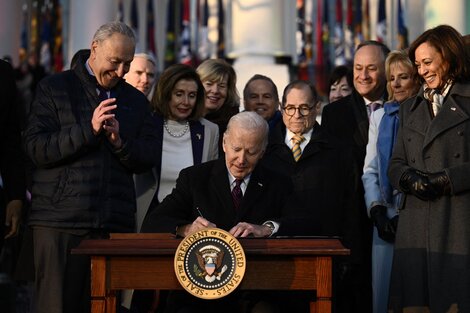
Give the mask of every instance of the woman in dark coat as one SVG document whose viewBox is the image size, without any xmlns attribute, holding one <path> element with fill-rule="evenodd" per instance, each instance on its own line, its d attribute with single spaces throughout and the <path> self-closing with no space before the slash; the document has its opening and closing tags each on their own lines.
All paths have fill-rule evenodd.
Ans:
<svg viewBox="0 0 470 313">
<path fill-rule="evenodd" d="M 389 173 L 391 183 L 405 193 L 400 208 L 400 219 L 396 239 L 391 282 L 389 312 L 470 312 L 470 139 L 470 92 L 469 71 L 462 36 L 450 26 L 442 25 L 425 32 L 412 43 L 409 50 L 409 55 L 423 81 L 423 85 L 417 95 L 401 107 L 399 133 L 390 164 Z"/>
</svg>

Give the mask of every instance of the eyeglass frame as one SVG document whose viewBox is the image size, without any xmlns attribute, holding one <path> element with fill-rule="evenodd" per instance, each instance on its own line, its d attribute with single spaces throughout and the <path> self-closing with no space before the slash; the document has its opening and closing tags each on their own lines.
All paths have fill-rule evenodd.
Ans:
<svg viewBox="0 0 470 313">
<path fill-rule="evenodd" d="M 299 111 L 300 116 L 304 117 L 309 115 L 311 111 L 315 108 L 315 105 L 311 106 L 302 106 L 298 107 L 292 106 L 285 106 L 281 108 L 286 114 L 286 115 L 291 117 L 294 116 L 297 110 Z M 291 114 L 289 114 L 285 108 L 294 109 L 293 113 Z M 304 114 L 303 114 L 301 110 L 303 109 L 307 109 L 308 107 L 308 113 Z"/>
</svg>

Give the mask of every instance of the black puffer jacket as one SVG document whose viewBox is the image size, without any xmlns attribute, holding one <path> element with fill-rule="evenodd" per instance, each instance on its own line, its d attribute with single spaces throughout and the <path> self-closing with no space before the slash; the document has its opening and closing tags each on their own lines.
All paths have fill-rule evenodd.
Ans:
<svg viewBox="0 0 470 313">
<path fill-rule="evenodd" d="M 45 78 L 38 86 L 36 97 L 33 103 L 24 136 L 25 149 L 37 168 L 33 173 L 32 206 L 30 218 L 30 225 L 77 229 L 100 229 L 113 232 L 134 230 L 135 195 L 132 174 L 151 169 L 160 152 L 156 130 L 148 111 L 148 102 L 142 93 L 122 80 L 113 90 L 113 97 L 117 98 L 116 118 L 120 125 L 120 135 L 124 144 L 120 150 L 114 149 L 102 132 L 99 136 L 93 135 L 91 121 L 94 109 L 98 106 L 99 102 L 96 90 L 96 79 L 89 75 L 82 59 L 74 70 L 67 71 Z"/>
</svg>

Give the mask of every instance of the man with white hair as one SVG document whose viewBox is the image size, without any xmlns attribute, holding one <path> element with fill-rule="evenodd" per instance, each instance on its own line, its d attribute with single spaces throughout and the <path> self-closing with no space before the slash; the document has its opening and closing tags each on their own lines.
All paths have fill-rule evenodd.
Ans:
<svg viewBox="0 0 470 313">
<path fill-rule="evenodd" d="M 225 154 L 225 159 L 220 159 L 183 169 L 180 173 L 174 190 L 154 210 L 150 209 L 150 213 L 146 218 L 142 227 L 142 232 L 174 232 L 177 228 L 177 234 L 183 237 L 192 232 L 209 227 L 217 227 L 228 231 L 236 237 L 246 237 L 250 235 L 257 237 L 268 237 L 278 230 L 273 224 L 263 225 L 267 220 L 280 218 L 285 201 L 286 189 L 284 182 L 279 179 L 278 175 L 262 167 L 257 166 L 267 146 L 268 126 L 265 120 L 255 112 L 242 112 L 231 118 L 223 138 L 223 147 Z M 236 198 L 237 189 L 240 199 Z"/>
<path fill-rule="evenodd" d="M 133 60 L 130 65 L 129 71 L 124 76 L 125 81 L 133 86 L 143 93 L 148 98 L 156 80 L 156 62 L 153 56 L 149 54 L 145 53 L 136 53 Z"/>
<path fill-rule="evenodd" d="M 288 224 L 284 217 L 288 215 L 287 208 L 289 204 L 288 196 L 291 191 L 289 180 L 258 164 L 267 146 L 269 129 L 266 121 L 257 113 L 244 111 L 231 118 L 223 138 L 224 158 L 183 169 L 180 173 L 175 188 L 157 207 L 151 208 L 142 226 L 142 232 L 172 232 L 184 237 L 193 232 L 210 227 L 216 227 L 226 230 L 236 237 L 269 237 L 276 233 L 281 234 L 284 221 Z M 203 300 L 193 297 L 185 292 L 175 291 L 170 293 L 165 312 L 236 312 L 241 300 L 238 294 L 230 295 L 224 298 L 211 301 L 210 306 Z M 257 294 L 253 298 L 249 298 L 250 305 L 255 307 L 261 303 L 271 308 L 276 308 L 272 298 L 265 300 Z M 288 303 L 287 298 L 282 296 L 282 303 Z M 260 311 L 251 312 L 277 312 L 276 310 Z M 308 306 L 308 301 L 303 302 Z"/>
<path fill-rule="evenodd" d="M 111 22 L 101 26 L 96 32 L 91 43 L 90 57 L 80 56 L 74 69 L 46 77 L 39 83 L 24 134 L 26 152 L 36 167 L 32 177 L 32 201 L 29 223 L 33 230 L 37 313 L 85 313 L 90 311 L 90 266 L 88 257 L 70 254 L 70 250 L 76 247 L 83 239 L 107 237 L 110 232 L 133 232 L 135 223 L 134 218 L 136 203 L 132 174 L 152 169 L 159 153 L 159 141 L 156 128 L 148 110 L 148 102 L 143 94 L 123 81 L 123 76 L 128 70 L 134 55 L 135 39 L 131 28 L 120 22 Z"/>
</svg>

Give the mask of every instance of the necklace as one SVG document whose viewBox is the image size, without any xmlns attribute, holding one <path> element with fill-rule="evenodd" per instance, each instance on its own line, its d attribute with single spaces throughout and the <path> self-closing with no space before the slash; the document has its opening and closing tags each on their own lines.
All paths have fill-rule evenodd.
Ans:
<svg viewBox="0 0 470 313">
<path fill-rule="evenodd" d="M 183 130 L 179 133 L 175 133 L 169 129 L 167 120 L 164 120 L 164 127 L 169 134 L 173 137 L 177 137 L 175 138 L 182 137 L 184 135 L 185 135 L 189 128 L 189 123 L 187 120 L 186 123 Z"/>
</svg>

